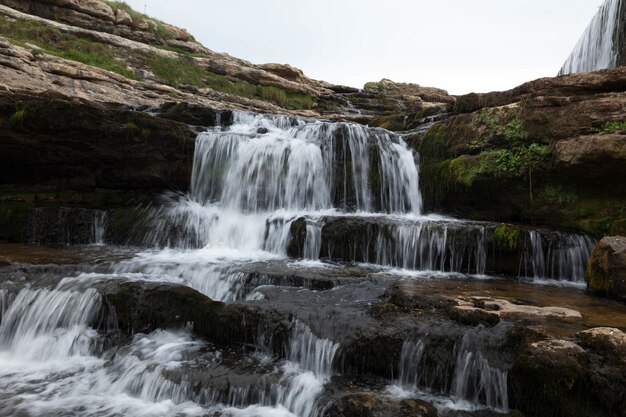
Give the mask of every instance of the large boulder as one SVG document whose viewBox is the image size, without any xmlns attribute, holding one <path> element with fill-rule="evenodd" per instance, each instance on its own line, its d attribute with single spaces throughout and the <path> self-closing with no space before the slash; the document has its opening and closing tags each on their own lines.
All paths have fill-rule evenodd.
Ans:
<svg viewBox="0 0 626 417">
<path fill-rule="evenodd" d="M 558 417 L 566 416 L 579 417 L 619 417 L 624 416 L 626 397 L 626 380 L 623 375 L 625 362 L 602 356 L 591 350 L 587 351 L 578 344 L 570 341 L 552 339 L 532 343 L 527 346 L 517 358 L 508 375 L 510 406 L 520 410 L 525 416 Z"/>
<path fill-rule="evenodd" d="M 626 237 L 620 236 L 604 237 L 594 248 L 591 254 L 585 274 L 589 290 L 595 293 L 619 299 L 626 301 Z"/>
</svg>

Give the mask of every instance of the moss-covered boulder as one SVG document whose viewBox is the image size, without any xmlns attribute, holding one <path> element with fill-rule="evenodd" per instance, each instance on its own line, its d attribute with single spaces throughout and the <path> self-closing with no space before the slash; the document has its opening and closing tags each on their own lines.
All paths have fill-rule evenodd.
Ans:
<svg viewBox="0 0 626 417">
<path fill-rule="evenodd" d="M 620 236 L 615 236 L 611 237 L 606 237 L 599 241 L 592 251 L 588 264 L 585 275 L 589 290 L 600 295 L 608 296 L 626 301 L 626 237 Z"/>
</svg>

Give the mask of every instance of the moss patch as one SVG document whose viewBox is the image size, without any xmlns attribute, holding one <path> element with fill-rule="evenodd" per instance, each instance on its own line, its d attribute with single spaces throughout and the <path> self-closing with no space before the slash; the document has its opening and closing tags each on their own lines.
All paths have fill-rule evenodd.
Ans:
<svg viewBox="0 0 626 417">
<path fill-rule="evenodd" d="M 520 117 L 521 106 L 516 107 L 496 108 L 491 108 L 476 112 L 472 120 L 472 126 L 479 131 L 479 135 L 474 140 L 470 142 L 469 147 L 476 149 L 483 149 L 491 146 L 494 142 L 501 141 L 510 145 L 518 145 L 522 143 L 527 139 L 528 135 L 524 128 L 524 125 Z"/>
<path fill-rule="evenodd" d="M 508 224 L 500 224 L 495 228 L 494 233 L 494 239 L 496 248 L 505 251 L 512 251 L 516 250 L 519 244 L 521 233 L 520 229 L 515 226 Z"/>
</svg>

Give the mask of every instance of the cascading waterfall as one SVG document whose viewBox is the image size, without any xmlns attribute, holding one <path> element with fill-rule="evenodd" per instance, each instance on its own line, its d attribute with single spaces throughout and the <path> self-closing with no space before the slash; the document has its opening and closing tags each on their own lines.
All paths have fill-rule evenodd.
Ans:
<svg viewBox="0 0 626 417">
<path fill-rule="evenodd" d="M 313 221 L 307 221 L 306 228 L 306 238 L 303 252 L 304 258 L 307 259 L 317 260 L 320 256 L 321 244 L 321 237 L 322 225 L 317 222 Z"/>
<path fill-rule="evenodd" d="M 412 153 L 398 136 L 380 129 L 372 129 L 356 124 L 309 121 L 281 116 L 261 116 L 235 112 L 234 124 L 227 129 L 215 128 L 199 135 L 196 145 L 190 195 L 172 199 L 153 219 L 155 227 L 150 240 L 151 244 L 178 247 L 225 247 L 243 250 L 264 249 L 279 250 L 273 245 L 264 245 L 268 232 L 265 224 L 266 220 L 283 218 L 283 225 L 294 216 L 289 213 L 326 211 L 330 210 L 419 214 L 421 209 L 417 169 Z"/>
<path fill-rule="evenodd" d="M 70 356 L 86 354 L 95 332 L 87 327 L 89 323 L 97 312 L 100 304 L 100 295 L 92 289 L 85 292 L 46 290 L 48 289 L 32 290 L 26 289 L 19 292 L 2 317 L 2 321 L 0 325 L 0 348 L 18 356 L 16 359 L 32 360 L 41 358 L 46 359 L 62 359 Z M 66 329 L 59 335 L 58 328 Z"/>
<path fill-rule="evenodd" d="M 564 75 L 572 73 L 593 71 L 617 66 L 616 65 L 620 47 L 617 43 L 619 36 L 620 25 L 622 25 L 620 18 L 624 13 L 623 9 L 626 5 L 623 0 L 605 0 L 600 9 L 584 32 L 560 71 L 558 75 Z"/>
<path fill-rule="evenodd" d="M 398 386 L 411 390 L 421 390 L 431 395 L 445 395 L 450 397 L 458 408 L 486 407 L 504 412 L 508 411 L 507 371 L 492 365 L 482 352 L 475 334 L 467 333 L 455 347 L 452 353 L 455 358 L 451 380 L 447 380 L 448 370 L 437 364 L 433 369 L 433 364 L 427 364 L 425 356 L 428 346 L 421 338 L 416 341 L 405 341 L 402 348 L 399 364 L 399 376 L 395 382 Z M 437 402 L 448 402 L 441 398 L 432 398 Z"/>
<path fill-rule="evenodd" d="M 508 411 L 507 371 L 492 366 L 477 346 L 470 333 L 467 333 L 457 348 L 456 363 L 451 392 L 454 398 L 468 401 L 472 404 L 483 404 L 491 408 L 503 411 Z"/>
<path fill-rule="evenodd" d="M 455 229 L 454 224 L 450 226 L 445 224 L 441 225 L 433 222 L 414 225 L 402 225 L 389 231 L 380 232 L 377 238 L 376 247 L 376 264 L 396 266 L 405 269 L 474 273 L 475 274 L 484 274 L 486 265 L 486 254 L 485 227 L 475 226 L 468 235 L 460 237 L 454 234 Z"/>
<path fill-rule="evenodd" d="M 332 374 L 332 364 L 339 345 L 327 339 L 319 338 L 302 322 L 294 320 L 286 359 L 278 371 L 282 375 L 276 383 L 266 386 L 234 387 L 228 390 L 226 403 L 222 403 L 223 393 L 209 386 L 198 388 L 190 371 L 203 364 L 220 361 L 221 353 L 211 351 L 206 343 L 193 339 L 189 330 L 169 331 L 158 330 L 148 334 L 136 334 L 129 345 L 102 352 L 98 332 L 91 326 L 95 323 L 102 301 L 96 289 L 76 290 L 71 288 L 75 280 L 65 280 L 54 289 L 23 289 L 11 302 L 4 291 L 1 299 L 10 301 L 0 325 L 0 386 L 4 392 L 0 396 L 0 410 L 11 413 L 90 416 L 137 415 L 141 416 L 204 415 L 212 411 L 227 415 L 273 415 L 277 412 L 292 416 L 311 417 L 320 416 L 327 404 L 318 404 L 318 397 Z M 256 400 L 257 405 L 247 405 Z"/>
</svg>

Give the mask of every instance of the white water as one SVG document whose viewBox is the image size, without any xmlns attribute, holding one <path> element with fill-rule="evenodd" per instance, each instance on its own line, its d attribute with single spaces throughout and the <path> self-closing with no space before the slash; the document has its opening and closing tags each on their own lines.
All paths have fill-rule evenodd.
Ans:
<svg viewBox="0 0 626 417">
<path fill-rule="evenodd" d="M 504 412 L 508 411 L 507 371 L 495 367 L 486 359 L 471 333 L 467 333 L 454 348 L 455 362 L 452 380 L 448 381 L 446 377 L 447 371 L 439 364 L 426 363 L 425 353 L 428 348 L 422 340 L 404 342 L 399 363 L 399 376 L 392 386 L 388 388 L 392 395 L 399 397 L 420 397 L 441 405 L 444 408 L 474 410 L 486 407 Z"/>
<path fill-rule="evenodd" d="M 230 389 L 228 400 L 241 406 L 225 405 L 218 401 L 221 395 L 210 386 L 210 379 L 205 381 L 206 385 L 199 387 L 186 378 L 186 367 L 195 368 L 219 363 L 222 353 L 210 349 L 205 343 L 193 339 L 189 331 L 156 331 L 149 334 L 137 334 L 128 345 L 102 351 L 101 337 L 92 326 L 96 321 L 102 300 L 94 288 L 83 291 L 66 289 L 81 280 L 66 280 L 55 289 L 22 290 L 8 306 L 0 324 L 0 415 L 48 416 L 118 416 L 127 415 L 140 416 L 205 415 L 210 412 L 244 416 L 289 416 L 310 417 L 320 415 L 326 405 L 318 403 L 319 396 L 332 373 L 332 363 L 339 346 L 329 340 L 316 337 L 307 326 L 298 321 L 293 321 L 288 357 L 276 371 L 282 375 L 277 383 L 270 386 L 266 396 L 262 385 Z M 253 390 L 260 404 L 248 405 L 246 401 Z M 167 377 L 174 371 L 174 378 Z"/>
<path fill-rule="evenodd" d="M 561 69 L 558 75 L 563 75 L 573 73 L 593 71 L 617 66 L 618 49 L 620 46 L 615 44 L 618 34 L 620 22 L 620 14 L 624 5 L 624 0 L 605 0 L 600 9 L 584 32 L 568 58 Z"/>
</svg>

